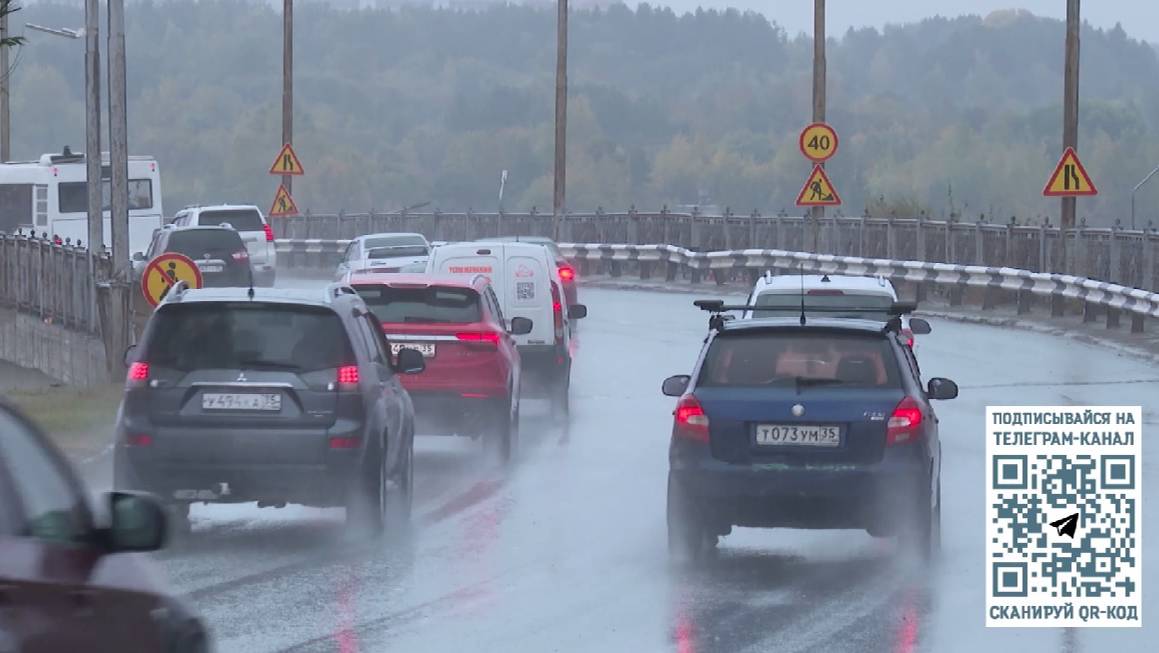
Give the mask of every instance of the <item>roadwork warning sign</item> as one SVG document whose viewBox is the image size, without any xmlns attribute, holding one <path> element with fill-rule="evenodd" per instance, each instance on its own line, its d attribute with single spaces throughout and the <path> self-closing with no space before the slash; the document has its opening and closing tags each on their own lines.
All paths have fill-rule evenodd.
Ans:
<svg viewBox="0 0 1159 653">
<path fill-rule="evenodd" d="M 1140 406 L 993 406 L 987 408 L 986 523 L 986 627 L 1142 627 L 1142 576 L 1141 471 L 1142 412 Z"/>
<path fill-rule="evenodd" d="M 796 201 L 797 206 L 836 206 L 842 203 L 840 197 L 822 166 L 818 164 L 814 166 L 813 170 L 801 191 Z"/>
</svg>

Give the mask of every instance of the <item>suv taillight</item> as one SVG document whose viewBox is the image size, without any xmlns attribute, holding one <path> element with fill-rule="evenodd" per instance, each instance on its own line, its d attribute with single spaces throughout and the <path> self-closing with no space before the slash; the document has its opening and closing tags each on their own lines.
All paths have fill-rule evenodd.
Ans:
<svg viewBox="0 0 1159 653">
<path fill-rule="evenodd" d="M 126 383 L 134 385 L 138 385 L 143 383 L 149 379 L 149 363 L 145 362 L 134 362 L 130 364 L 126 377 Z"/>
<path fill-rule="evenodd" d="M 709 420 L 702 407 L 694 395 L 686 394 L 678 400 L 674 413 L 673 437 L 707 443 L 709 439 Z"/>
<path fill-rule="evenodd" d="M 232 258 L 236 261 L 241 261 L 248 260 L 249 257 L 248 252 L 249 251 L 243 250 L 232 253 Z"/>
<path fill-rule="evenodd" d="M 887 428 L 887 446 L 908 443 L 915 441 L 920 437 L 920 432 L 923 415 L 920 407 L 913 398 L 907 396 L 896 406 L 888 421 Z"/>
<path fill-rule="evenodd" d="M 562 343 L 564 335 L 564 324 L 562 308 L 562 302 L 558 285 L 552 282 L 551 286 L 553 307 L 553 316 L 555 335 L 555 340 L 557 344 Z"/>
<path fill-rule="evenodd" d="M 360 380 L 359 368 L 355 365 L 347 365 L 338 368 L 337 377 L 337 381 L 339 385 L 344 385 L 349 386 L 358 384 Z"/>
<path fill-rule="evenodd" d="M 460 332 L 455 334 L 457 340 L 465 343 L 492 347 L 497 346 L 500 340 L 500 335 L 492 331 L 483 331 L 479 332 Z"/>
<path fill-rule="evenodd" d="M 272 227 L 267 223 L 262 225 L 265 233 L 266 241 L 269 242 L 274 242 L 275 239 Z"/>
</svg>

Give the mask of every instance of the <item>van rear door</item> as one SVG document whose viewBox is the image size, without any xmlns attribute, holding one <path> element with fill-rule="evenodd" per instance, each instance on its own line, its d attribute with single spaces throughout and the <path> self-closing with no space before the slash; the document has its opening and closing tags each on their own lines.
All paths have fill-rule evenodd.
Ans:
<svg viewBox="0 0 1159 653">
<path fill-rule="evenodd" d="M 497 290 L 500 285 L 494 281 L 502 275 L 503 249 L 502 245 L 485 245 L 481 246 L 472 243 L 444 246 L 432 250 L 433 273 L 440 274 L 472 276 L 481 274 L 491 279 Z M 502 295 L 500 299 L 506 304 Z"/>
<path fill-rule="evenodd" d="M 507 319 L 514 317 L 525 317 L 533 321 L 532 333 L 514 337 L 518 345 L 554 345 L 551 284 L 551 277 L 546 266 L 546 249 L 539 248 L 542 252 L 531 253 L 521 249 L 509 248 L 506 261 L 504 278 L 495 284 L 496 289 L 503 288 L 503 294 L 500 298 Z"/>
</svg>

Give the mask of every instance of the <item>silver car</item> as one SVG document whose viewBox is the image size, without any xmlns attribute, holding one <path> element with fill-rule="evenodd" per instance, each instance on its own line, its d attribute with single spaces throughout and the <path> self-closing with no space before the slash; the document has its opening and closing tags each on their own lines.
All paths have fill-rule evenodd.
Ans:
<svg viewBox="0 0 1159 653">
<path fill-rule="evenodd" d="M 426 263 L 430 255 L 431 245 L 423 235 L 418 233 L 380 233 L 361 236 L 351 241 L 342 256 L 334 275 L 335 280 L 341 281 L 350 273 L 399 273 L 405 268 L 413 270 Z"/>
</svg>

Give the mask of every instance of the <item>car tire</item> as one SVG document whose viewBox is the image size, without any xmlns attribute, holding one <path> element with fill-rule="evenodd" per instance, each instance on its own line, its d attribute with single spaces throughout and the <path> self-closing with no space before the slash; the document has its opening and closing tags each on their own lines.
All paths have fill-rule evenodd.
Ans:
<svg viewBox="0 0 1159 653">
<path fill-rule="evenodd" d="M 935 492 L 938 498 L 933 499 L 928 491 L 919 494 L 920 498 L 916 498 L 914 507 L 903 532 L 903 545 L 920 560 L 927 563 L 935 558 L 940 541 L 940 482 Z"/>
<path fill-rule="evenodd" d="M 488 451 L 504 464 L 510 463 L 514 457 L 518 436 L 518 404 L 510 397 L 496 411 L 492 427 L 484 438 L 484 444 Z"/>
<path fill-rule="evenodd" d="M 368 455 L 361 475 L 352 485 L 347 501 L 346 512 L 346 523 L 348 528 L 367 531 L 372 535 L 377 535 L 383 532 L 385 524 L 384 514 L 386 509 L 387 493 L 386 454 L 383 447 L 378 447 L 373 455 Z"/>
<path fill-rule="evenodd" d="M 554 421 L 558 424 L 562 424 L 567 422 L 570 416 L 570 364 L 568 364 L 559 375 L 552 385 L 552 416 Z"/>
<path fill-rule="evenodd" d="M 710 531 L 702 515 L 677 482 L 669 474 L 667 506 L 667 528 L 669 557 L 671 562 L 678 564 L 688 564 L 700 562 L 716 553 L 717 536 Z"/>
<path fill-rule="evenodd" d="M 413 436 L 404 452 L 400 453 L 401 459 L 397 469 L 390 479 L 390 486 L 385 494 L 386 510 L 386 526 L 393 532 L 404 532 L 409 529 L 413 507 L 414 459 Z"/>
</svg>

